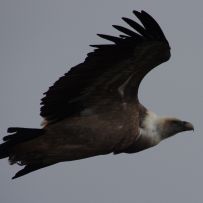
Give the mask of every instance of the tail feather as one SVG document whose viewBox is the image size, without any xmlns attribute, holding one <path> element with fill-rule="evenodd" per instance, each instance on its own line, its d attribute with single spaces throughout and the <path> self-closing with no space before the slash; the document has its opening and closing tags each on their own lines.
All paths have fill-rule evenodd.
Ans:
<svg viewBox="0 0 203 203">
<path fill-rule="evenodd" d="M 27 165 L 21 170 L 16 173 L 14 177 L 11 178 L 14 179 L 15 179 L 27 174 L 32 172 L 36 170 L 38 170 L 42 168 L 46 167 L 50 165 L 53 165 L 51 164 L 35 164 L 33 165 Z"/>
<path fill-rule="evenodd" d="M 24 128 L 14 127 L 10 127 L 12 128 L 8 128 L 7 132 L 10 133 L 14 133 L 10 135 L 8 135 L 4 137 L 3 138 L 4 141 L 8 141 L 14 143 L 19 143 L 27 141 L 37 137 L 43 135 L 45 130 L 43 129 L 38 129 Z"/>
<path fill-rule="evenodd" d="M 7 133 L 13 133 L 8 135 L 3 138 L 4 143 L 0 144 L 0 159 L 6 158 L 7 157 L 9 158 L 10 164 L 12 164 L 16 163 L 20 165 L 25 165 L 25 166 L 22 170 L 18 171 L 12 179 L 14 179 L 27 174 L 36 170 L 55 164 L 57 162 L 50 162 L 50 160 L 43 159 L 42 157 L 40 158 L 37 156 L 40 154 L 33 154 L 33 156 L 32 157 L 29 153 L 28 157 L 25 150 L 23 153 L 18 151 L 18 145 L 22 144 L 23 143 L 34 139 L 45 134 L 45 130 L 43 129 L 20 128 L 18 128 L 20 127 L 10 127 L 12 128 L 8 128 Z"/>
<path fill-rule="evenodd" d="M 43 129 L 37 129 L 25 128 L 11 127 L 13 128 L 8 128 L 7 132 L 10 133 L 14 133 L 9 135 L 8 135 L 4 137 L 3 138 L 4 143 L 0 144 L 0 159 L 5 158 L 10 156 L 14 147 L 20 143 L 22 143 L 36 138 L 44 134 L 45 132 L 45 130 Z"/>
<path fill-rule="evenodd" d="M 9 135 L 8 135 L 4 137 L 3 138 L 4 143 L 0 144 L 0 159 L 2 159 L 10 156 L 14 147 L 20 143 L 22 143 L 36 138 L 44 134 L 45 132 L 45 130 L 43 129 L 34 129 L 28 128 L 10 127 L 12 128 L 8 128 L 8 133 L 14 133 Z"/>
<path fill-rule="evenodd" d="M 8 157 L 10 155 L 11 147 L 12 149 L 12 144 L 10 142 L 7 142 L 0 144 L 0 159 L 2 159 Z"/>
</svg>

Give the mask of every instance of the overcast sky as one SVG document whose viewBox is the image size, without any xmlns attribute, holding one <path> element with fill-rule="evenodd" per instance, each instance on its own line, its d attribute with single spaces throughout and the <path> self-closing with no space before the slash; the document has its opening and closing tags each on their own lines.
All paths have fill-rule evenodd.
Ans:
<svg viewBox="0 0 203 203">
<path fill-rule="evenodd" d="M 0 202 L 5 203 L 39 203 L 44 202 L 53 203 L 60 202 L 77 203 L 81 202 L 86 203 L 165 203 L 201 203 L 203 199 L 203 131 L 202 114 L 203 94 L 202 90 L 203 84 L 202 78 L 203 72 L 202 61 L 203 11 L 202 13 L 203 4 L 202 0 L 86 0 L 0 0 L 0 135 L 5 136 L 7 127 L 13 126 L 28 127 L 40 127 L 41 119 L 39 115 L 41 94 L 71 67 L 83 61 L 87 53 L 92 50 L 88 45 L 105 41 L 98 38 L 95 33 L 118 34 L 110 25 L 115 24 L 125 24 L 120 18 L 124 16 L 133 18 L 132 10 L 146 10 L 158 21 L 170 43 L 172 54 L 170 61 L 153 70 L 145 79 L 142 84 L 139 93 L 141 102 L 150 109 L 161 115 L 175 116 L 193 123 L 195 127 L 195 132 L 185 132 L 164 141 L 158 146 L 136 154 L 127 155 L 123 154 L 115 156 L 111 155 L 96 157 L 78 161 L 62 163 L 40 170 L 18 179 L 11 181 L 11 177 L 21 168 L 17 166 L 9 166 L 6 159 L 0 161 Z"/>
</svg>

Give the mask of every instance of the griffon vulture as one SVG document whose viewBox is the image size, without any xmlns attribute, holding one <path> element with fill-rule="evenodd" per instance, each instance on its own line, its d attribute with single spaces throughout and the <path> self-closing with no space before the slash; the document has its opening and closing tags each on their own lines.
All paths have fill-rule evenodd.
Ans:
<svg viewBox="0 0 203 203">
<path fill-rule="evenodd" d="M 131 29 L 116 25 L 112 26 L 123 34 L 118 37 L 101 34 L 97 35 L 114 43 L 98 45 L 90 45 L 96 49 L 87 55 L 85 61 L 72 68 L 53 85 L 49 89 L 42 100 L 41 115 L 44 119 L 43 125 L 42 129 L 36 129 L 16 127 L 8 128 L 8 133 L 12 133 L 3 138 L 4 143 L 0 144 L 0 159 L 9 157 L 10 165 L 15 163 L 26 166 L 17 173 L 13 178 L 19 177 L 41 168 L 46 167 L 61 162 L 75 160 L 112 153 L 116 154 L 123 153 L 135 153 L 157 145 L 161 141 L 176 134 L 184 131 L 193 130 L 193 126 L 191 123 L 174 118 L 164 117 L 160 117 L 145 107 L 139 102 L 138 95 L 138 89 L 141 82 L 145 75 L 151 70 L 160 64 L 170 59 L 170 46 L 165 36 L 157 22 L 145 11 L 133 11 L 134 15 L 139 19 L 140 23 L 128 18 L 122 18 L 131 28 Z"/>
</svg>

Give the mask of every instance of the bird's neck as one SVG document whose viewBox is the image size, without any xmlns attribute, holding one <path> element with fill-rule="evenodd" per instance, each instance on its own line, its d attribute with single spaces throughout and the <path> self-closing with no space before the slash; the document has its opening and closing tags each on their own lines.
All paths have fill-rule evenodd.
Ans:
<svg viewBox="0 0 203 203">
<path fill-rule="evenodd" d="M 154 113 L 148 110 L 143 107 L 141 110 L 140 114 L 140 120 L 139 129 L 140 133 L 136 140 L 135 141 L 125 152 L 128 153 L 133 153 L 141 151 L 147 149 L 156 145 L 160 143 L 159 142 L 166 138 L 166 134 L 168 134 L 162 130 L 165 127 L 161 125 L 164 125 L 163 118 L 161 118 Z M 162 134 L 166 133 L 165 134 L 165 135 Z"/>
<path fill-rule="evenodd" d="M 150 111 L 147 111 L 145 116 L 143 118 L 141 123 L 140 124 L 140 139 L 144 140 L 142 141 L 148 140 L 152 146 L 156 145 L 157 144 L 161 141 L 161 136 L 158 125 L 159 117 L 154 113 Z"/>
<path fill-rule="evenodd" d="M 167 125 L 168 121 L 172 119 L 170 118 L 160 117 L 153 112 L 146 110 L 145 114 L 142 118 L 142 120 L 140 123 L 140 135 L 142 138 L 143 139 L 147 139 L 153 144 L 151 145 L 155 145 L 157 144 L 164 139 L 168 138 L 176 134 L 177 133 L 175 129 L 172 127 Z"/>
</svg>

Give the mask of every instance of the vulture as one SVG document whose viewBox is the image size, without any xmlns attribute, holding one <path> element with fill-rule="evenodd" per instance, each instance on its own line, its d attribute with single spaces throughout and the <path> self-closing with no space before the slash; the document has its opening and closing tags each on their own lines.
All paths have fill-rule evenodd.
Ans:
<svg viewBox="0 0 203 203">
<path fill-rule="evenodd" d="M 171 117 L 161 117 L 149 110 L 139 102 L 138 91 L 141 82 L 147 73 L 157 66 L 169 60 L 170 56 L 170 46 L 161 28 L 154 18 L 144 11 L 133 11 L 133 13 L 140 23 L 125 17 L 121 18 L 127 23 L 129 28 L 117 25 L 112 26 L 122 34 L 118 36 L 114 36 L 103 34 L 98 34 L 98 36 L 111 42 L 106 44 L 90 45 L 95 49 L 88 54 L 84 62 L 79 64 L 72 68 L 49 88 L 41 102 L 41 115 L 43 119 L 42 129 L 14 127 L 8 128 L 8 135 L 2 138 L 4 142 L 0 145 L 0 159 L 8 157 L 10 164 L 18 164 L 24 166 L 13 178 L 17 178 L 34 171 L 60 162 L 76 160 L 87 158 L 99 155 L 127 153 L 135 153 L 157 145 L 163 140 L 183 131 L 193 130 L 193 125 L 189 122 Z"/>
</svg>

